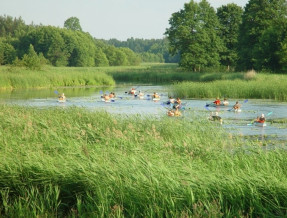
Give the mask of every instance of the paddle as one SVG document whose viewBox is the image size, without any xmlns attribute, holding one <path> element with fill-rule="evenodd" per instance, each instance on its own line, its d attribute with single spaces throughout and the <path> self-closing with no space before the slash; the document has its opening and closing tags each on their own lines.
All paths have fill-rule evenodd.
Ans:
<svg viewBox="0 0 287 218">
<path fill-rule="evenodd" d="M 204 107 L 204 108 L 208 110 L 209 112 L 210 110 L 207 105 Z"/>
<path fill-rule="evenodd" d="M 247 103 L 248 101 L 248 99 L 246 99 L 246 101 L 245 99 L 243 103 Z M 227 110 L 230 111 L 234 109 L 234 107 L 233 107 L 230 109 Z"/>
<path fill-rule="evenodd" d="M 164 103 L 159 104 L 164 107 L 164 108 L 168 110 L 172 109 L 173 108 L 167 107 L 166 106 Z"/>
<path fill-rule="evenodd" d="M 56 90 L 53 92 L 58 95 L 59 95 L 59 92 Z"/>
<path fill-rule="evenodd" d="M 273 112 L 272 111 L 270 112 L 266 115 L 266 117 L 270 116 Z M 254 121 L 251 123 L 246 124 L 249 126 L 253 125 L 255 121 Z"/>
</svg>

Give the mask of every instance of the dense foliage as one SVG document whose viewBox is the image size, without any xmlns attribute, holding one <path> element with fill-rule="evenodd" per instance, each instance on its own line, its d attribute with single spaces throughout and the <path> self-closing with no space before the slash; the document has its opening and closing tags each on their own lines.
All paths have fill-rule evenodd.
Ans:
<svg viewBox="0 0 287 218">
<path fill-rule="evenodd" d="M 91 66 L 109 66 L 132 65 L 138 65 L 141 61 L 141 57 L 128 48 L 117 48 L 106 43 L 102 44 L 101 42 L 97 43 L 99 40 L 95 39 L 88 33 L 81 31 L 81 27 L 79 21 L 76 17 L 72 17 L 66 20 L 64 24 L 65 28 L 61 28 L 50 26 L 36 26 L 32 25 L 28 26 L 23 22 L 21 18 L 13 20 L 9 15 L 4 17 L 0 17 L 0 64 L 2 65 L 14 63 L 17 58 L 22 60 L 26 54 L 27 55 L 31 45 L 36 53 L 46 59 L 45 63 L 49 63 L 54 66 L 74 66 L 78 67 Z M 33 67 L 27 67 L 31 69 Z"/>
<path fill-rule="evenodd" d="M 219 54 L 223 49 L 223 43 L 219 35 L 219 22 L 214 10 L 206 0 L 203 0 L 197 4 L 194 0 L 184 4 L 184 9 L 180 10 L 179 12 L 173 13 L 171 19 L 169 20 L 170 26 L 166 31 L 170 44 L 171 51 L 173 54 L 180 53 L 180 59 L 179 66 L 196 71 L 200 71 L 203 67 L 218 67 L 220 63 L 220 58 Z"/>
<path fill-rule="evenodd" d="M 236 67 L 236 65 L 238 58 L 238 42 L 239 28 L 242 20 L 241 17 L 243 12 L 242 8 L 238 6 L 235 4 L 226 4 L 228 5 L 224 5 L 217 9 L 217 16 L 221 25 L 220 26 L 220 36 L 225 46 L 223 51 L 220 54 L 221 60 L 221 64 L 228 67 L 228 70 L 231 66 L 232 68 Z"/>
<path fill-rule="evenodd" d="M 170 63 L 177 63 L 179 60 L 179 55 L 171 55 L 169 52 L 169 43 L 167 39 L 168 38 L 158 39 L 138 39 L 130 38 L 125 41 L 120 41 L 116 39 L 111 39 L 106 41 L 107 43 L 115 46 L 116 47 L 125 47 L 129 48 L 135 52 L 140 54 L 141 57 L 143 62 L 152 62 L 163 63 L 161 62 Z"/>
<path fill-rule="evenodd" d="M 287 32 L 287 2 L 284 0 L 250 0 L 244 9 L 234 4 L 225 5 L 217 9 L 217 16 L 215 16 L 207 1 L 203 0 L 198 3 L 193 0 L 183 6 L 185 8 L 173 14 L 169 21 L 170 25 L 166 32 L 166 34 L 170 42 L 170 47 L 172 51 L 178 51 L 180 54 L 180 65 L 189 70 L 197 70 L 201 67 L 207 68 L 208 67 L 216 68 L 219 62 L 228 69 L 235 67 L 240 70 L 247 70 L 251 69 L 260 70 L 269 70 L 279 72 L 286 72 L 287 66 L 286 52 Z M 220 41 L 215 37 L 220 36 Z M 222 40 L 223 46 L 219 45 Z"/>
<path fill-rule="evenodd" d="M 242 19 L 242 24 L 240 28 L 239 39 L 239 57 L 240 57 L 238 65 L 239 69 L 250 69 L 252 68 L 260 70 L 266 69 L 267 70 L 280 71 L 286 69 L 286 48 L 287 33 L 286 29 L 287 25 L 287 2 L 284 0 L 250 0 L 245 8 Z"/>
</svg>

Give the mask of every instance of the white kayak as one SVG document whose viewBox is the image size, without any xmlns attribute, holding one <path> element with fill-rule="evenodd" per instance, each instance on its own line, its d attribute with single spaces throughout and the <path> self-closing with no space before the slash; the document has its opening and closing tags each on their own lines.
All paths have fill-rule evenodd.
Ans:
<svg viewBox="0 0 287 218">
<path fill-rule="evenodd" d="M 240 113 L 238 112 L 242 112 L 242 110 L 240 109 L 236 109 L 233 111 Z"/>
<path fill-rule="evenodd" d="M 151 100 L 156 101 L 160 101 L 160 98 L 154 98 Z"/>
<path fill-rule="evenodd" d="M 66 102 L 66 99 L 58 99 L 58 102 L 62 103 Z"/>
<path fill-rule="evenodd" d="M 101 98 L 101 101 L 108 103 L 112 102 L 116 102 L 115 101 L 116 98 L 111 98 L 107 100 L 106 100 L 103 98 Z"/>
</svg>

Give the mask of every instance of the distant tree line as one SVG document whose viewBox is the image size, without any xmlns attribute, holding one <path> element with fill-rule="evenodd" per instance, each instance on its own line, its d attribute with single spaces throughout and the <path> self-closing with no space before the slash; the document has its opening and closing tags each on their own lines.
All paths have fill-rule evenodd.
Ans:
<svg viewBox="0 0 287 218">
<path fill-rule="evenodd" d="M 179 54 L 180 57 L 179 64 L 183 68 L 195 71 L 211 68 L 215 69 L 224 66 L 228 69 L 245 70 L 253 69 L 262 71 L 263 70 L 277 72 L 287 72 L 287 4 L 286 0 L 249 0 L 244 10 L 235 4 L 229 4 L 222 6 L 215 11 L 206 0 L 202 0 L 199 2 L 192 0 L 188 3 L 185 3 L 183 9 L 177 12 L 173 13 L 169 21 L 170 27 L 166 29 L 165 34 L 169 41 L 169 51 L 173 54 Z"/>
<path fill-rule="evenodd" d="M 90 67 L 97 66 L 110 66 L 137 65 L 141 63 L 141 57 L 130 49 L 126 48 L 117 48 L 102 41 L 94 38 L 88 33 L 82 31 L 79 21 L 76 17 L 72 17 L 66 20 L 63 28 L 50 26 L 34 25 L 26 25 L 21 18 L 13 18 L 9 16 L 0 16 L 0 65 L 13 64 L 17 65 L 30 66 L 34 69 L 39 67 L 42 64 L 50 64 L 54 66 L 65 66 L 82 67 L 86 66 Z"/>
<path fill-rule="evenodd" d="M 104 40 L 107 43 L 116 47 L 124 47 L 128 48 L 132 50 L 141 56 L 143 62 L 158 62 L 163 63 L 161 62 L 170 63 L 178 63 L 179 59 L 179 55 L 178 54 L 172 55 L 170 54 L 169 49 L 169 43 L 167 38 L 159 39 L 140 39 L 136 38 L 136 39 L 132 37 L 133 38 L 130 38 L 125 41 L 120 41 L 116 39 Z"/>
<path fill-rule="evenodd" d="M 234 3 L 221 6 L 216 10 L 205 0 L 198 1 L 192 0 L 188 3 L 185 3 L 183 9 L 172 14 L 163 39 L 136 39 L 132 38 L 122 41 L 116 39 L 104 40 L 95 39 L 88 33 L 83 32 L 78 19 L 73 16 L 64 22 L 64 28 L 45 26 L 26 25 L 21 18 L 13 18 L 8 16 L 0 17 L 0 64 L 9 64 L 13 63 L 25 65 L 22 58 L 26 55 L 24 60 L 28 61 L 30 57 L 37 55 L 39 63 L 47 63 L 57 66 L 105 66 L 138 65 L 141 61 L 148 62 L 164 62 L 169 63 L 176 62 L 181 67 L 188 70 L 197 71 L 222 69 L 243 71 L 252 69 L 260 71 L 287 72 L 287 0 L 249 0 L 244 9 Z"/>
</svg>

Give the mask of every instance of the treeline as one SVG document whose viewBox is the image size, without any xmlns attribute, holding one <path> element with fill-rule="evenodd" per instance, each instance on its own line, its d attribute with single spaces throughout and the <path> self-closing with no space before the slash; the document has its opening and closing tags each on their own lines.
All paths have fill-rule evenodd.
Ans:
<svg viewBox="0 0 287 218">
<path fill-rule="evenodd" d="M 180 58 L 179 65 L 184 68 L 195 71 L 201 71 L 210 68 L 214 69 L 223 66 L 227 69 L 246 70 L 253 69 L 261 71 L 287 72 L 287 4 L 286 0 L 250 0 L 243 9 L 235 4 L 228 4 L 222 6 L 215 11 L 206 0 L 202 0 L 199 2 L 193 0 L 184 4 L 184 8 L 177 12 L 173 13 L 169 21 L 170 26 L 165 33 L 169 41 L 170 50 L 172 54 L 180 54 Z"/>
<path fill-rule="evenodd" d="M 0 65 L 14 64 L 19 65 L 29 66 L 29 62 L 34 62 L 50 64 L 54 66 L 72 66 L 76 67 L 111 66 L 121 66 L 138 65 L 141 61 L 140 56 L 128 48 L 117 48 L 102 41 L 94 38 L 88 33 L 81 31 L 78 18 L 72 17 L 65 21 L 64 28 L 50 26 L 34 25 L 26 25 L 21 18 L 13 18 L 9 16 L 0 16 Z"/>
<path fill-rule="evenodd" d="M 179 56 L 178 54 L 172 55 L 169 53 L 169 43 L 167 38 L 159 39 L 140 39 L 136 38 L 136 39 L 132 37 L 133 38 L 130 38 L 125 41 L 120 41 L 116 39 L 105 40 L 108 44 L 113 45 L 116 47 L 126 47 L 132 50 L 137 53 L 141 56 L 143 62 L 158 62 L 163 63 L 161 62 L 170 63 L 178 63 L 179 61 Z"/>
</svg>

